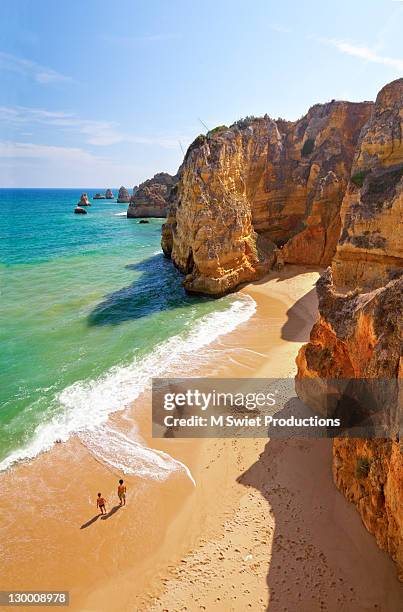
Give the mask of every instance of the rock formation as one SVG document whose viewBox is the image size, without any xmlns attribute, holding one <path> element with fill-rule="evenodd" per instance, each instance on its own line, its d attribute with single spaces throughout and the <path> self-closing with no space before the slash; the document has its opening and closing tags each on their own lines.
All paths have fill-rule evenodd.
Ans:
<svg viewBox="0 0 403 612">
<path fill-rule="evenodd" d="M 302 400 L 320 410 L 317 400 L 306 392 L 306 379 L 321 378 L 359 379 L 388 380 L 393 392 L 382 398 L 384 409 L 374 418 L 384 420 L 389 429 L 389 437 L 380 439 L 338 438 L 333 441 L 333 472 L 335 483 L 343 494 L 355 504 L 367 529 L 374 534 L 380 547 L 389 552 L 397 564 L 399 577 L 403 580 L 403 445 L 399 438 L 401 421 L 402 337 L 403 252 L 401 223 L 402 215 L 403 163 L 402 130 L 403 108 L 403 78 L 384 87 L 378 95 L 372 115 L 362 132 L 353 164 L 352 175 L 341 208 L 342 229 L 332 267 L 325 272 L 317 283 L 319 302 L 319 318 L 311 331 L 310 342 L 301 348 L 297 358 L 298 370 L 296 388 Z"/>
<path fill-rule="evenodd" d="M 128 191 L 125 187 L 121 186 L 119 190 L 117 199 L 117 203 L 129 203 L 130 199 L 130 196 Z"/>
<path fill-rule="evenodd" d="M 77 205 L 78 207 L 87 206 L 91 206 L 91 204 L 88 198 L 87 192 L 86 194 L 85 192 L 81 194 L 80 200 Z"/>
<path fill-rule="evenodd" d="M 344 295 L 334 288 L 330 267 L 317 283 L 320 317 L 311 332 L 309 343 L 301 348 L 297 358 L 298 370 L 296 388 L 299 395 L 304 402 L 312 406 L 313 402 L 304 385 L 304 377 L 359 379 L 396 379 L 393 397 L 384 398 L 385 410 L 375 418 L 386 420 L 390 431 L 390 439 L 335 438 L 333 446 L 333 472 L 335 483 L 344 495 L 355 504 L 368 530 L 375 535 L 378 544 L 390 554 L 397 563 L 399 576 L 403 581 L 403 444 L 399 440 L 399 423 L 401 407 L 397 377 L 402 377 L 402 309 L 403 275 L 384 286 L 366 293 L 350 292 Z M 314 407 L 324 414 L 330 415 L 314 402 Z"/>
<path fill-rule="evenodd" d="M 74 213 L 77 214 L 87 214 L 87 211 L 83 208 L 79 206 L 76 206 L 75 210 L 74 208 Z"/>
<path fill-rule="evenodd" d="M 171 192 L 177 181 L 177 176 L 173 176 L 167 173 L 158 173 L 151 179 L 145 181 L 133 189 L 133 194 L 130 199 L 127 215 L 128 218 L 151 217 L 166 217 L 169 200 Z"/>
<path fill-rule="evenodd" d="M 100 193 L 96 193 L 93 197 L 93 199 L 105 199 L 105 195 Z"/>
<path fill-rule="evenodd" d="M 387 85 L 379 92 L 371 118 L 362 132 L 353 164 L 352 175 L 341 208 L 341 215 L 343 228 L 333 265 L 334 278 L 337 285 L 358 286 L 369 288 L 380 286 L 388 281 L 396 268 L 402 267 L 403 201 L 403 78 Z"/>
<path fill-rule="evenodd" d="M 163 251 L 186 276 L 184 284 L 187 290 L 218 295 L 232 290 L 240 283 L 258 278 L 274 265 L 280 248 L 282 261 L 309 264 L 330 264 L 340 232 L 340 207 L 350 174 L 355 149 L 361 129 L 371 113 L 372 103 L 332 102 L 313 106 L 303 118 L 295 122 L 275 121 L 268 117 L 243 119 L 230 127 L 222 126 L 195 140 L 189 148 L 179 173 L 179 180 L 162 234 Z"/>
<path fill-rule="evenodd" d="M 111 189 L 107 189 L 105 193 L 105 198 L 108 199 L 114 199 L 114 195 Z"/>
</svg>

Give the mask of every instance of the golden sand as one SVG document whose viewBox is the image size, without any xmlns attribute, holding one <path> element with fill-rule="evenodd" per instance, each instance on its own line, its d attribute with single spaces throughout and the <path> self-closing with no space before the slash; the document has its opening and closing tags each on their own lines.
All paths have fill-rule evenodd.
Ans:
<svg viewBox="0 0 403 612">
<path fill-rule="evenodd" d="M 331 440 L 208 440 L 152 439 L 150 435 L 150 394 L 145 392 L 132 408 L 141 435 L 149 447 L 165 451 L 188 466 L 195 480 L 195 487 L 183 470 L 160 482 L 124 475 L 128 490 L 126 507 L 118 508 L 117 481 L 123 475 L 100 462 L 76 437 L 33 460 L 0 475 L 1 499 L 1 590 L 70 590 L 70 610 L 101 612 L 145 610 L 234 610 L 307 611 L 372 610 L 397 611 L 403 593 L 392 562 L 376 545 L 355 510 L 333 486 L 331 472 Z M 252 318 L 212 344 L 200 375 L 230 377 L 285 377 L 295 375 L 295 355 L 307 337 L 318 312 L 314 284 L 319 272 L 290 266 L 283 274 L 271 274 L 266 279 L 241 290 L 254 298 L 258 308 Z M 133 422 L 125 412 L 111 418 L 114 427 L 127 432 Z M 106 497 L 108 514 L 105 520 L 97 515 L 95 502 L 98 489 Z"/>
</svg>

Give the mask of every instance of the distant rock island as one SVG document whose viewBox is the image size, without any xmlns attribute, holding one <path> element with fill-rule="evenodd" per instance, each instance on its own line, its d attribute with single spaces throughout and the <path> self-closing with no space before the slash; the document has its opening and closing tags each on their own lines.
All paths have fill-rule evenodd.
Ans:
<svg viewBox="0 0 403 612">
<path fill-rule="evenodd" d="M 114 199 L 114 195 L 111 189 L 107 189 L 105 193 L 105 198 L 108 199 Z"/>
<path fill-rule="evenodd" d="M 129 203 L 130 201 L 130 195 L 127 189 L 123 186 L 121 186 L 119 190 L 117 199 L 117 203 Z"/>
<path fill-rule="evenodd" d="M 93 197 L 94 200 L 102 199 L 106 199 L 106 196 L 105 195 L 100 193 L 96 193 Z"/>
<path fill-rule="evenodd" d="M 87 206 L 91 206 L 91 204 L 88 198 L 87 192 L 86 194 L 85 192 L 81 194 L 80 200 L 77 205 L 78 207 Z"/>
<path fill-rule="evenodd" d="M 157 174 L 152 178 L 145 181 L 138 186 L 134 187 L 127 213 L 128 218 L 154 217 L 161 218 L 166 217 L 169 203 L 178 179 L 177 175 L 173 176 L 167 173 L 162 172 Z"/>
</svg>

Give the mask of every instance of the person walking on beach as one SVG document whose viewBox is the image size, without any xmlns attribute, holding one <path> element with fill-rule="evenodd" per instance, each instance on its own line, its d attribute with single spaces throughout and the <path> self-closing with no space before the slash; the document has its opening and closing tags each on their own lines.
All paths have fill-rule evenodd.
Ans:
<svg viewBox="0 0 403 612">
<path fill-rule="evenodd" d="M 101 514 L 106 514 L 106 507 L 105 509 L 106 500 L 102 497 L 100 492 L 98 493 L 97 502 L 97 508 L 99 508 L 101 512 Z"/>
<path fill-rule="evenodd" d="M 118 490 L 118 495 L 120 502 L 120 506 L 125 505 L 126 503 L 126 485 L 125 487 L 124 482 L 121 478 L 119 481 Z"/>
</svg>

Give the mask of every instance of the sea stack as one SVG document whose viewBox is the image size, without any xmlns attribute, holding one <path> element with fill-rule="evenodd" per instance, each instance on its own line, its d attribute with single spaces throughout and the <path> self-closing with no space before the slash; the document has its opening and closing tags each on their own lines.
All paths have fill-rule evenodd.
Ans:
<svg viewBox="0 0 403 612">
<path fill-rule="evenodd" d="M 77 214 L 87 214 L 87 211 L 83 208 L 79 206 L 76 206 L 75 210 L 74 208 L 74 213 Z"/>
<path fill-rule="evenodd" d="M 112 191 L 110 190 L 112 189 L 107 189 L 105 193 L 105 198 L 108 199 L 114 199 L 114 195 Z"/>
<path fill-rule="evenodd" d="M 100 193 L 96 193 L 93 197 L 94 201 L 96 198 L 96 200 L 101 199 L 105 199 L 105 195 L 104 195 Z"/>
<path fill-rule="evenodd" d="M 130 201 L 130 196 L 128 191 L 125 187 L 121 186 L 119 190 L 117 199 L 117 203 L 129 203 Z"/>
<path fill-rule="evenodd" d="M 179 177 L 165 173 L 157 173 L 154 177 L 143 182 L 138 187 L 134 187 L 127 213 L 127 218 L 144 218 L 151 217 L 164 218 L 166 217 L 171 195 Z"/>
<path fill-rule="evenodd" d="M 77 206 L 91 206 L 91 204 L 88 198 L 87 192 L 86 194 L 85 192 L 81 194 L 80 200 Z"/>
</svg>

